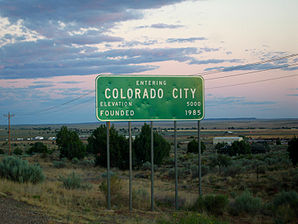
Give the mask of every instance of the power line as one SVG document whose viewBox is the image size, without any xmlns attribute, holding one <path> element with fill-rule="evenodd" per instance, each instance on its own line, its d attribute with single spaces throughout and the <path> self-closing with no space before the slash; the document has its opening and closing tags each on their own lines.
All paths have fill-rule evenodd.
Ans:
<svg viewBox="0 0 298 224">
<path fill-rule="evenodd" d="M 44 112 L 45 112 L 56 109 L 59 107 L 63 106 L 78 100 L 95 92 L 96 91 L 92 90 L 85 94 L 79 96 L 71 100 L 64 102 L 64 103 L 53 106 L 31 113 L 23 114 L 21 115 L 28 116 L 32 116 L 36 114 L 38 114 Z"/>
<path fill-rule="evenodd" d="M 234 67 L 240 69 L 241 69 L 255 65 L 263 64 L 266 63 L 280 60 L 288 58 L 290 58 L 298 56 L 298 54 L 290 54 L 292 55 L 282 56 L 284 57 L 274 58 L 270 59 L 256 62 L 254 63 L 250 63 L 237 66 Z M 227 68 L 219 68 L 214 71 L 205 72 L 193 74 L 196 75 L 202 74 L 202 76 L 205 76 L 218 73 L 225 72 L 225 69 Z M 227 70 L 226 72 L 228 72 Z"/>
<path fill-rule="evenodd" d="M 207 88 L 205 89 L 214 89 L 219 88 L 230 87 L 242 85 L 252 84 L 257 83 L 269 81 L 282 79 L 292 77 L 298 76 L 298 74 L 295 74 L 291 75 L 279 77 L 266 79 L 254 81 L 241 83 L 229 85 L 225 85 L 213 87 Z"/>
<path fill-rule="evenodd" d="M 233 77 L 246 75 L 251 74 L 262 72 L 268 71 L 271 70 L 284 68 L 298 65 L 298 63 L 294 63 L 296 64 L 290 64 L 284 65 L 277 67 L 265 69 L 256 71 L 252 71 L 243 73 L 241 73 L 230 75 L 223 76 L 219 77 L 209 78 L 205 79 L 206 81 L 209 80 L 215 80 L 220 79 Z"/>
<path fill-rule="evenodd" d="M 50 112 L 53 113 L 59 112 L 66 109 L 73 108 L 77 106 L 82 105 L 91 101 L 94 101 L 94 99 L 89 99 L 84 101 L 77 103 L 79 104 L 69 105 L 67 106 L 60 109 L 61 108 L 55 108 L 58 110 L 54 110 Z"/>
<path fill-rule="evenodd" d="M 298 56 L 298 54 L 296 53 L 294 54 L 292 54 L 281 57 L 268 59 L 269 60 L 263 60 L 252 63 L 242 64 L 243 65 L 234 66 L 235 68 L 240 69 L 255 65 L 263 64 L 265 63 L 272 62 L 280 60 L 294 57 Z M 204 72 L 199 72 L 191 74 L 186 74 L 189 76 L 195 76 L 200 75 L 205 76 L 218 73 L 225 72 L 229 72 L 232 70 L 225 70 L 228 68 L 216 68 L 215 70 Z M 164 74 L 144 74 L 144 73 L 140 75 L 148 76 L 157 76 L 166 75 Z M 134 73 L 130 73 L 130 75 L 139 75 L 139 74 Z M 102 73 L 102 74 L 106 74 L 105 73 Z M 110 73 L 106 73 L 107 74 L 109 74 Z"/>
</svg>

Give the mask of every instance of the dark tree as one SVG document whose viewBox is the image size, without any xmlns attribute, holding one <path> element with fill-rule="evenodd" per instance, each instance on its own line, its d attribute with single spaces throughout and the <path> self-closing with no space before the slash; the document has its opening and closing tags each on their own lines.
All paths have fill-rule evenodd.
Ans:
<svg viewBox="0 0 298 224">
<path fill-rule="evenodd" d="M 47 146 L 41 142 L 35 142 L 37 143 L 33 143 L 35 144 L 27 150 L 28 155 L 29 154 L 38 153 L 47 153 L 48 151 Z"/>
<path fill-rule="evenodd" d="M 295 137 L 288 142 L 288 147 L 287 151 L 289 152 L 289 157 L 291 160 L 295 168 L 298 162 L 298 138 Z"/>
<path fill-rule="evenodd" d="M 136 165 L 140 166 L 141 165 L 145 162 L 147 161 L 151 162 L 151 129 L 149 125 L 145 124 L 142 126 L 141 133 L 137 136 L 136 137 L 134 143 L 135 159 Z M 170 149 L 170 145 L 161 135 L 156 132 L 153 133 L 154 143 L 153 141 L 154 149 L 154 164 L 158 165 L 162 163 L 163 159 L 168 156 L 169 156 Z"/>
<path fill-rule="evenodd" d="M 212 160 L 210 160 L 210 164 L 208 164 L 212 167 L 214 167 L 218 166 L 219 170 L 219 174 L 220 173 L 223 167 L 227 167 L 231 165 L 232 161 L 230 157 L 226 155 L 219 154 L 214 156 L 213 155 L 210 159 Z"/>
<path fill-rule="evenodd" d="M 270 148 L 267 142 L 263 143 L 253 143 L 251 146 L 251 152 L 254 154 L 265 153 L 269 151 L 270 149 Z"/>
<path fill-rule="evenodd" d="M 197 141 L 194 139 L 188 143 L 187 148 L 187 153 L 198 153 L 198 141 Z M 203 153 L 205 151 L 206 147 L 204 143 L 204 142 L 201 141 L 201 153 Z"/>
<path fill-rule="evenodd" d="M 71 160 L 72 159 L 76 157 L 76 158 L 80 159 L 84 158 L 84 157 L 86 153 L 86 149 L 79 137 L 77 133 L 74 131 L 68 130 L 66 126 L 62 126 L 56 137 L 57 137 L 56 142 L 59 148 L 60 152 L 60 156 L 61 158 L 65 157 Z"/>
<path fill-rule="evenodd" d="M 116 129 L 112 126 L 110 129 L 110 163 L 111 167 L 117 167 L 121 169 L 127 169 L 129 165 L 129 155 L 128 140 L 124 136 L 120 135 Z M 107 165 L 107 139 L 106 126 L 102 125 L 94 130 L 92 134 L 88 139 L 87 151 L 96 155 L 96 165 L 98 165 L 106 167 Z"/>
<path fill-rule="evenodd" d="M 235 141 L 235 143 L 234 141 L 229 149 L 228 154 L 231 156 L 239 155 L 244 154 L 250 154 L 251 152 L 251 147 L 249 143 L 245 141 Z"/>
</svg>

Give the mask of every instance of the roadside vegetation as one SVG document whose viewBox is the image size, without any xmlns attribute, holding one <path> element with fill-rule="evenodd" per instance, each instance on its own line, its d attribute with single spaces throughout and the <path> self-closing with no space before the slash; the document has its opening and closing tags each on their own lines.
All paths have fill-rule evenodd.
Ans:
<svg viewBox="0 0 298 224">
<path fill-rule="evenodd" d="M 179 210 L 174 210 L 175 205 L 174 184 L 175 178 L 173 144 L 159 132 L 154 131 L 155 175 L 155 212 L 151 212 L 150 191 L 150 125 L 145 124 L 133 142 L 133 211 L 131 215 L 128 210 L 128 139 L 114 127 L 110 128 L 111 172 L 111 193 L 112 211 L 106 210 L 106 198 L 107 192 L 106 175 L 106 127 L 102 125 L 92 131 L 87 141 L 82 141 L 75 130 L 71 130 L 64 126 L 56 133 L 56 142 L 44 142 L 24 143 L 14 146 L 13 155 L 9 156 L 5 142 L 0 144 L 0 155 L 0 175 L 1 179 L 0 192 L 1 197 L 11 197 L 40 207 L 48 213 L 56 222 L 73 223 L 185 223 L 296 223 L 298 219 L 298 197 L 297 138 L 293 137 L 288 145 L 280 144 L 280 139 L 276 144 L 258 143 L 250 143 L 246 140 L 229 145 L 220 143 L 214 146 L 203 139 L 201 144 L 202 148 L 202 196 L 198 196 L 198 156 L 197 152 L 198 142 L 193 136 L 181 138 L 178 142 Z M 182 144 L 186 139 L 190 140 L 186 144 Z"/>
</svg>

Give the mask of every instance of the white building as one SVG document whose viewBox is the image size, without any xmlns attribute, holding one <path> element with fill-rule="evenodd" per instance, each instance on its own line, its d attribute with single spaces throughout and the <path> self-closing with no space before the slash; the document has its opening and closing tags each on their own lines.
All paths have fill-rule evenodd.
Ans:
<svg viewBox="0 0 298 224">
<path fill-rule="evenodd" d="M 40 136 L 36 136 L 35 139 L 36 140 L 44 140 L 44 137 Z"/>
<path fill-rule="evenodd" d="M 243 141 L 243 138 L 241 137 L 214 137 L 213 140 L 213 145 L 215 145 L 219 143 L 227 143 L 228 145 L 232 145 L 233 142 L 238 141 Z"/>
</svg>

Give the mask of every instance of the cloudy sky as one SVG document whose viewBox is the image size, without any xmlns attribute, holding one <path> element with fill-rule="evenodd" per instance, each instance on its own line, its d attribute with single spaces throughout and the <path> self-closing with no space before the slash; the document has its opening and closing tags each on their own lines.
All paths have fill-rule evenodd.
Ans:
<svg viewBox="0 0 298 224">
<path fill-rule="evenodd" d="M 205 80 L 205 118 L 224 118 L 245 117 L 268 118 L 298 118 L 298 112 L 298 0 L 197 0 L 150 0 L 146 1 L 132 0 L 79 0 L 59 1 L 49 0 L 45 1 L 35 0 L 0 0 L 0 111 L 1 117 L 0 124 L 7 124 L 7 119 L 1 114 L 14 113 L 13 124 L 22 124 L 88 122 L 95 122 L 95 79 L 98 74 L 123 74 L 186 75 L 201 74 Z"/>
</svg>

